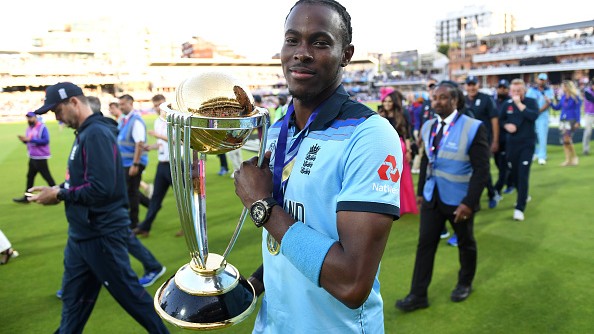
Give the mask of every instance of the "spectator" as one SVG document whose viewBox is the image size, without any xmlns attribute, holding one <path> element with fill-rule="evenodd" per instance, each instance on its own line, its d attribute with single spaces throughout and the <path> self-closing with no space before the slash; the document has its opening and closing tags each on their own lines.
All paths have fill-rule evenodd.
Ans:
<svg viewBox="0 0 594 334">
<path fill-rule="evenodd" d="M 29 112 L 26 114 L 28 125 L 25 136 L 21 135 L 18 135 L 19 140 L 25 144 L 26 144 L 29 156 L 26 189 L 33 187 L 35 178 L 39 172 L 49 186 L 52 187 L 56 184 L 49 170 L 48 160 L 51 156 L 49 142 L 50 144 L 50 138 L 48 129 L 43 123 L 38 120 L 37 115 L 33 112 Z M 17 203 L 29 204 L 26 194 L 21 197 L 12 199 Z"/>
<path fill-rule="evenodd" d="M 592 129 L 594 125 L 594 77 L 590 82 L 588 86 L 584 89 L 585 105 L 584 111 L 585 125 L 582 141 L 583 145 L 583 155 L 590 155 L 590 145 Z"/>
<path fill-rule="evenodd" d="M 565 156 L 565 160 L 560 166 L 576 166 L 579 162 L 573 143 L 573 135 L 580 125 L 580 117 L 582 100 L 581 99 L 577 88 L 573 81 L 567 80 L 562 81 L 562 87 L 563 93 L 559 102 L 557 103 L 550 103 L 554 110 L 561 110 L 559 129 L 560 133 L 561 141 L 563 145 Z"/>
<path fill-rule="evenodd" d="M 0 232 L 0 265 L 3 265 L 8 263 L 10 259 L 20 256 L 18 252 L 12 248 L 12 245 L 8 239 L 2 231 L 1 229 Z"/>
<path fill-rule="evenodd" d="M 545 73 L 539 73 L 536 86 L 530 88 L 526 94 L 526 96 L 537 100 L 539 115 L 535 123 L 538 147 L 536 148 L 535 157 L 538 161 L 538 165 L 545 165 L 547 160 L 547 140 L 549 128 L 549 116 L 550 104 L 554 97 L 553 89 L 548 86 L 548 75 Z"/>
</svg>

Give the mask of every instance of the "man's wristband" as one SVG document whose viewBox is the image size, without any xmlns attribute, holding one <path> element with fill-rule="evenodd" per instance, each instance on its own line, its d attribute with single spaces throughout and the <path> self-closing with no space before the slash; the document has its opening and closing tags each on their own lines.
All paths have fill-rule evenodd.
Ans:
<svg viewBox="0 0 594 334">
<path fill-rule="evenodd" d="M 133 163 L 133 166 L 138 167 L 142 166 L 141 165 L 140 163 Z"/>
</svg>

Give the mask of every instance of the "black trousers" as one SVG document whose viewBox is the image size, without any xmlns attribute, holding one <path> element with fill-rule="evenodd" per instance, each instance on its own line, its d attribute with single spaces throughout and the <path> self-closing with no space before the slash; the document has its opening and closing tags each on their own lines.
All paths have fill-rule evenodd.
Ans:
<svg viewBox="0 0 594 334">
<path fill-rule="evenodd" d="M 467 286 L 471 285 L 475 275 L 477 263 L 477 247 L 473 232 L 474 214 L 469 220 L 457 223 L 453 223 L 454 217 L 453 213 L 457 207 L 444 204 L 439 198 L 437 191 L 434 195 L 434 199 L 430 202 L 423 201 L 421 208 L 420 217 L 419 238 L 418 242 L 413 276 L 410 293 L 422 297 L 426 297 L 427 293 L 432 277 L 435 256 L 440 240 L 440 235 L 444 228 L 446 221 L 449 221 L 457 236 L 458 240 L 458 246 L 460 267 L 457 284 Z"/>
<path fill-rule="evenodd" d="M 224 154 L 219 154 L 217 155 L 220 161 L 220 164 L 221 168 L 229 169 L 228 166 L 226 155 L 226 154 L 222 153 Z"/>
<path fill-rule="evenodd" d="M 130 226 L 133 230 L 138 224 L 139 218 L 138 219 L 139 214 L 140 192 L 139 188 L 142 176 L 142 172 L 144 171 L 145 167 L 143 164 L 138 167 L 138 173 L 134 176 L 130 176 L 129 171 L 130 167 L 125 167 L 124 171 L 126 178 L 127 190 L 129 205 L 129 214 L 131 222 Z"/>
<path fill-rule="evenodd" d="M 54 333 L 82 333 L 85 325 L 93 309 L 102 286 L 104 286 L 125 311 L 150 333 L 165 333 L 169 332 L 157 314 L 154 309 L 153 297 L 139 284 L 137 276 L 131 268 L 128 252 L 129 243 L 125 239 L 134 237 L 127 227 L 120 230 L 97 238 L 80 241 L 75 241 L 69 238 L 64 252 L 64 264 L 62 310 L 62 317 L 59 329 Z"/>
<path fill-rule="evenodd" d="M 156 217 L 158 212 L 161 208 L 163 200 L 166 195 L 169 188 L 172 184 L 170 166 L 170 162 L 159 162 L 154 180 L 154 188 L 153 192 L 145 219 L 138 227 L 145 231 L 150 231 L 152 224 Z"/>
<path fill-rule="evenodd" d="M 530 169 L 535 148 L 535 144 L 514 144 L 509 147 L 507 151 L 508 159 L 508 166 L 510 169 L 510 178 L 512 183 L 516 185 L 517 191 L 517 200 L 515 209 L 519 210 L 523 212 L 525 210 L 529 189 L 529 179 Z"/>
<path fill-rule="evenodd" d="M 37 174 L 39 172 L 51 188 L 55 185 L 54 180 L 49 170 L 48 166 L 47 159 L 31 159 L 30 157 L 28 165 L 27 182 L 27 188 L 24 190 L 26 191 L 34 186 L 34 181 Z"/>
<path fill-rule="evenodd" d="M 503 149 L 500 143 L 500 149 L 496 154 L 495 152 L 494 158 L 496 165 L 498 169 L 498 177 L 497 181 L 494 186 L 495 192 L 496 190 L 500 195 L 504 185 L 508 187 L 513 186 L 509 176 L 510 172 L 507 161 L 507 152 Z"/>
</svg>

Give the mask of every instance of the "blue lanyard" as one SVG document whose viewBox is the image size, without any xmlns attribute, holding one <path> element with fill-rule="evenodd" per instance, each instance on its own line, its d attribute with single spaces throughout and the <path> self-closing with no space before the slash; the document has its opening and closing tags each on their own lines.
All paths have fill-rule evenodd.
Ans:
<svg viewBox="0 0 594 334">
<path fill-rule="evenodd" d="M 307 133 L 310 125 L 316 117 L 321 108 L 321 105 L 314 110 L 310 116 L 306 124 L 296 138 L 288 151 L 286 151 L 288 136 L 289 123 L 294 113 L 294 106 L 292 103 L 288 109 L 286 114 L 282 122 L 279 136 L 276 143 L 274 167 L 273 174 L 273 196 L 277 202 L 283 205 L 284 197 L 284 191 L 290 174 L 290 170 L 288 170 L 288 175 L 283 182 L 283 174 L 285 167 L 287 167 L 296 156 L 300 145 Z"/>
</svg>

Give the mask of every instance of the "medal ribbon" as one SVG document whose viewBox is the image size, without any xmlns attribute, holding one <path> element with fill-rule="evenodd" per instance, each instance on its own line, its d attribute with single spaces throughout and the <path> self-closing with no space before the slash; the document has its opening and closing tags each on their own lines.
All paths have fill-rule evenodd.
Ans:
<svg viewBox="0 0 594 334">
<path fill-rule="evenodd" d="M 321 109 L 321 105 L 316 108 L 312 113 L 303 129 L 299 133 L 293 142 L 288 151 L 286 151 L 288 139 L 288 135 L 289 123 L 294 113 L 294 106 L 292 103 L 288 108 L 287 112 L 282 122 L 279 136 L 277 140 L 275 152 L 275 158 L 273 174 L 273 196 L 278 203 L 282 206 L 284 205 L 284 193 L 290 175 L 295 162 L 294 160 L 298 152 L 299 146 L 308 132 L 309 127 Z"/>
</svg>

